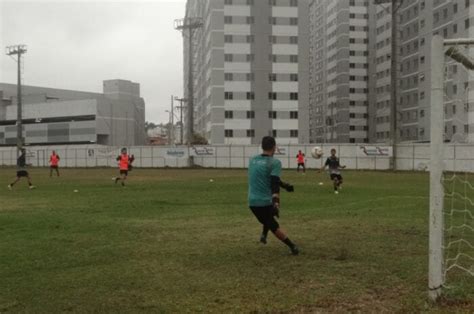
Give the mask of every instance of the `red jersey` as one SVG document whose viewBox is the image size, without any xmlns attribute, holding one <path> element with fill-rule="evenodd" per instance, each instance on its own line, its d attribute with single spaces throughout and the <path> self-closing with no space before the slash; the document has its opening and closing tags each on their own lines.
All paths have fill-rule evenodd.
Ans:
<svg viewBox="0 0 474 314">
<path fill-rule="evenodd" d="M 60 159 L 58 155 L 56 154 L 52 154 L 50 157 L 50 162 L 51 166 L 58 166 L 59 161 Z"/>
<path fill-rule="evenodd" d="M 119 165 L 119 169 L 122 170 L 129 170 L 129 166 L 130 158 L 128 154 L 122 154 L 117 158 Z"/>
<path fill-rule="evenodd" d="M 301 153 L 298 153 L 297 158 L 297 162 L 300 163 L 304 163 L 305 159 L 305 155 Z"/>
</svg>

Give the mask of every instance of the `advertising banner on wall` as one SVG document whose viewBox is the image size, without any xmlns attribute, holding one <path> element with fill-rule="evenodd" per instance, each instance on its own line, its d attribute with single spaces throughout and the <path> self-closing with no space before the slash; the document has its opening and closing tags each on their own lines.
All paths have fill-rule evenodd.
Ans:
<svg viewBox="0 0 474 314">
<path fill-rule="evenodd" d="M 215 147 L 207 146 L 192 146 L 190 149 L 190 155 L 193 156 L 197 157 L 214 156 L 215 154 Z"/>
<path fill-rule="evenodd" d="M 187 157 L 187 149 L 185 148 L 168 148 L 167 150 L 166 148 L 165 156 L 168 158 L 183 158 Z"/>
<path fill-rule="evenodd" d="M 277 156 L 286 156 L 287 154 L 287 148 L 285 147 L 277 147 L 274 155 Z"/>
<path fill-rule="evenodd" d="M 359 146 L 358 154 L 359 156 L 370 157 L 392 157 L 393 155 L 393 148 L 390 146 Z"/>
</svg>

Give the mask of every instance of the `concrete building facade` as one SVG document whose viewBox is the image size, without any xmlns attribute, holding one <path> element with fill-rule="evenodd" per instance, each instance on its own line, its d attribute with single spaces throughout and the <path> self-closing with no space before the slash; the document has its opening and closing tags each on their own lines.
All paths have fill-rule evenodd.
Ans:
<svg viewBox="0 0 474 314">
<path fill-rule="evenodd" d="M 211 144 L 258 144 L 264 135 L 274 135 L 279 143 L 284 144 L 309 142 L 309 29 L 308 0 L 188 0 L 186 8 L 186 17 L 201 17 L 205 25 L 195 33 L 194 50 L 194 86 L 195 93 L 194 124 L 195 132 L 204 136 Z M 187 94 L 188 67 L 187 62 L 189 50 L 187 36 L 184 40 L 184 86 Z M 185 112 L 185 120 L 189 117 Z"/>
<path fill-rule="evenodd" d="M 145 103 L 141 97 L 139 84 L 124 80 L 105 80 L 103 84 L 103 94 L 95 93 L 48 88 L 29 86 L 22 86 L 23 120 L 23 134 L 26 145 L 82 144 L 93 143 L 105 145 L 125 146 L 130 145 L 145 145 Z M 16 84 L 2 84 L 0 86 L 0 94 L 2 101 L 0 107 L 0 145 L 16 145 L 17 137 L 16 123 L 17 117 L 17 103 Z"/>
<path fill-rule="evenodd" d="M 311 125 L 311 141 L 322 143 L 326 142 L 337 143 L 368 143 L 368 111 L 369 65 L 369 45 L 368 41 L 369 21 L 369 6 L 367 0 L 311 0 L 310 5 L 310 103 Z"/>
<path fill-rule="evenodd" d="M 377 5 L 371 0 L 311 0 L 310 5 L 310 74 L 311 141 L 316 142 L 354 142 L 389 143 L 394 136 L 390 134 L 391 114 L 391 70 L 399 71 L 397 114 L 397 138 L 399 142 L 427 142 L 430 138 L 431 41 L 434 34 L 447 38 L 474 38 L 474 0 L 422 0 L 404 1 L 399 10 L 399 68 L 393 70 L 391 65 L 392 33 L 390 4 Z M 472 75 L 461 65 L 446 57 L 445 104 L 445 140 L 456 142 L 474 141 L 474 107 L 472 103 Z"/>
</svg>

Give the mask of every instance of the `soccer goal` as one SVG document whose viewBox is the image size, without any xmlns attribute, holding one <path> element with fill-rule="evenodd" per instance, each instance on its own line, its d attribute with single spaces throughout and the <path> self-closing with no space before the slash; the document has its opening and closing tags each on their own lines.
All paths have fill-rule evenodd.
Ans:
<svg viewBox="0 0 474 314">
<path fill-rule="evenodd" d="M 474 82 L 474 39 L 452 39 L 446 40 L 439 36 L 434 36 L 432 40 L 431 53 L 431 95 L 430 137 L 431 143 L 429 237 L 429 295 L 432 300 L 436 300 L 444 290 L 471 285 L 474 278 L 474 146 L 471 130 L 474 119 L 474 113 L 470 107 L 474 94 L 473 86 Z"/>
</svg>

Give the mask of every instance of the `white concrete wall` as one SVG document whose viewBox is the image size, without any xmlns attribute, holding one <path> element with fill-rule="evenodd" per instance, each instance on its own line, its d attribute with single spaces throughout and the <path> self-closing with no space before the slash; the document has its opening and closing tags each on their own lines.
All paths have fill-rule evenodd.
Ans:
<svg viewBox="0 0 474 314">
<path fill-rule="evenodd" d="M 134 166 L 147 168 L 160 167 L 186 167 L 188 162 L 188 156 L 193 154 L 195 163 L 201 167 L 236 168 L 244 168 L 248 166 L 249 158 L 261 152 L 259 146 L 241 145 L 223 145 L 219 146 L 186 147 L 186 146 L 171 147 L 141 146 L 129 148 L 129 152 L 135 156 Z M 28 157 L 28 163 L 35 167 L 48 166 L 48 161 L 52 150 L 56 150 L 61 158 L 60 167 L 117 167 L 115 159 L 120 153 L 120 147 L 113 147 L 94 145 L 78 145 L 76 146 L 35 146 L 27 147 Z M 334 145 L 320 145 L 323 150 L 323 159 L 313 159 L 310 152 L 313 145 L 280 145 L 276 157 L 280 159 L 284 168 L 296 168 L 296 153 L 301 150 L 307 155 L 307 168 L 319 168 L 330 153 L 330 148 L 336 148 L 342 164 L 346 165 L 348 169 L 371 170 L 387 170 L 391 167 L 389 157 L 381 156 L 375 157 L 365 156 L 359 145 L 352 145 L 348 144 Z M 413 171 L 429 171 L 430 144 L 398 145 L 397 154 L 397 170 Z M 449 144 L 445 146 L 445 170 L 474 172 L 474 145 L 464 144 L 453 145 Z M 16 152 L 14 147 L 0 147 L 0 166 L 15 166 Z"/>
</svg>

